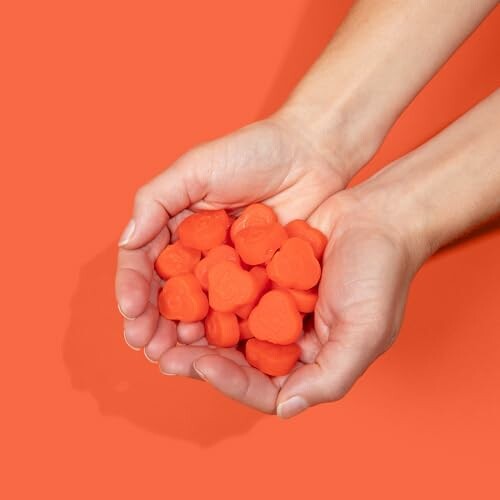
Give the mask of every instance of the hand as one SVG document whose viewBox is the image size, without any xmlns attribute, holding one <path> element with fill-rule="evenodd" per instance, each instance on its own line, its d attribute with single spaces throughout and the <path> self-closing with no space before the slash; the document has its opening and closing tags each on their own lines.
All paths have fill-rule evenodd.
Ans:
<svg viewBox="0 0 500 500">
<path fill-rule="evenodd" d="M 325 252 L 318 301 L 315 312 L 314 329 L 306 333 L 301 342 L 302 360 L 308 363 L 294 371 L 288 378 L 282 387 L 276 402 L 278 414 L 283 417 L 291 417 L 311 406 L 321 403 L 335 401 L 342 398 L 373 361 L 391 346 L 399 331 L 410 284 L 416 272 L 428 254 L 424 244 L 418 251 L 419 245 L 411 238 L 412 230 L 405 231 L 404 225 L 395 224 L 386 210 L 385 202 L 380 203 L 364 193 L 358 197 L 358 189 L 341 192 L 323 204 L 310 218 L 310 223 L 329 235 L 329 244 Z"/>
<path fill-rule="evenodd" d="M 120 310 L 125 318 L 125 339 L 133 348 L 141 348 L 148 345 L 146 355 L 154 361 L 178 340 L 187 343 L 193 342 L 203 335 L 203 324 L 180 324 L 176 332 L 175 323 L 159 318 L 156 302 L 160 281 L 154 269 L 154 261 L 162 249 L 169 243 L 170 235 L 182 218 L 195 210 L 223 208 L 234 210 L 260 200 L 274 208 L 283 223 L 298 217 L 305 219 L 327 198 L 345 186 L 348 179 L 345 172 L 353 170 L 339 148 L 328 146 L 328 152 L 307 133 L 307 129 L 295 119 L 285 119 L 283 112 L 266 120 L 251 125 L 218 140 L 204 144 L 187 153 L 157 177 L 140 189 L 136 195 L 133 219 L 122 237 L 116 280 L 116 294 Z"/>
</svg>

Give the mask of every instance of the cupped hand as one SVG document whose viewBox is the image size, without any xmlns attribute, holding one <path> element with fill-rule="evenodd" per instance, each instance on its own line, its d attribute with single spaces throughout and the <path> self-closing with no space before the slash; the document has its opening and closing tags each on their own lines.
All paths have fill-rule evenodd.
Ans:
<svg viewBox="0 0 500 500">
<path fill-rule="evenodd" d="M 411 232 L 399 222 L 395 222 L 387 211 L 385 202 L 357 197 L 356 190 L 343 192 L 324 203 L 310 218 L 311 224 L 329 235 L 329 243 L 325 252 L 318 300 L 314 315 L 314 329 L 305 333 L 302 343 L 302 360 L 307 362 L 292 373 L 283 385 L 276 399 L 277 413 L 283 417 L 291 417 L 311 406 L 338 400 L 343 397 L 374 360 L 391 346 L 399 331 L 411 282 L 424 258 L 425 251 L 418 251 Z"/>
<path fill-rule="evenodd" d="M 323 269 L 314 321 L 299 342 L 302 351 L 301 360 L 289 376 L 273 378 L 266 376 L 248 365 L 243 355 L 235 349 L 215 349 L 204 346 L 176 346 L 165 353 L 160 360 L 162 371 L 203 378 L 227 395 L 257 409 L 285 417 L 291 417 L 311 406 L 337 400 L 343 396 L 374 360 L 392 344 L 399 329 L 410 283 L 423 258 L 415 249 L 412 239 L 392 220 L 384 204 L 358 195 L 355 189 L 341 192 L 324 202 L 309 218 L 311 225 L 323 231 L 330 238 L 323 259 Z"/>
<path fill-rule="evenodd" d="M 170 239 L 180 221 L 192 211 L 223 208 L 234 211 L 253 202 L 264 202 L 275 210 L 283 223 L 296 218 L 306 219 L 328 197 L 344 187 L 348 179 L 345 174 L 351 166 L 342 155 L 329 145 L 328 152 L 307 133 L 307 128 L 284 118 L 281 113 L 270 118 L 253 124 L 223 138 L 200 145 L 187 153 L 137 192 L 132 218 L 121 237 L 116 278 L 116 295 L 119 308 L 124 318 L 125 339 L 130 346 L 137 349 L 146 347 L 145 354 L 152 360 L 157 360 L 164 351 L 180 342 L 185 343 L 202 342 L 203 328 L 201 323 L 177 325 L 159 316 L 156 301 L 161 282 L 154 269 L 154 261 Z"/>
</svg>

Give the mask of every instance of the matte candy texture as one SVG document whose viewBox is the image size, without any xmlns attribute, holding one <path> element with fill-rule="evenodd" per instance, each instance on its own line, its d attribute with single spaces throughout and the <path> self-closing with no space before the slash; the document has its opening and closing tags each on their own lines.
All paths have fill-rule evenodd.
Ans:
<svg viewBox="0 0 500 500">
<path fill-rule="evenodd" d="M 239 307 L 251 303 L 257 295 L 258 291 L 257 282 L 250 272 L 244 270 L 232 261 L 222 261 L 212 266 L 208 273 L 208 291 L 210 307 L 217 311 L 224 312 L 233 312 Z"/>
<path fill-rule="evenodd" d="M 311 245 L 303 239 L 297 237 L 293 237 L 285 241 L 281 248 L 273 257 L 266 269 L 271 280 L 280 286 L 286 288 L 291 288 L 299 290 L 307 290 L 315 286 L 319 281 L 321 274 L 321 267 L 313 252 Z"/>
<path fill-rule="evenodd" d="M 299 312 L 304 313 L 309 313 L 313 312 L 317 301 L 318 297 L 317 291 L 313 290 L 306 290 L 282 289 L 287 291 L 291 295 L 294 300 L 296 305 Z"/>
<path fill-rule="evenodd" d="M 278 222 L 262 226 L 250 226 L 240 231 L 235 235 L 234 242 L 235 247 L 242 260 L 247 264 L 252 265 L 257 265 L 266 263 L 272 258 L 274 254 L 286 240 L 288 236 L 284 228 Z"/>
<path fill-rule="evenodd" d="M 246 340 L 254 337 L 250 330 L 248 324 L 248 320 L 241 320 L 239 323 L 240 336 L 240 340 Z"/>
<path fill-rule="evenodd" d="M 237 218 L 231 226 L 230 234 L 232 241 L 234 241 L 236 234 L 247 227 L 267 225 L 277 221 L 277 216 L 271 208 L 261 203 L 256 203 L 250 205 L 244 209 L 240 216 Z"/>
<path fill-rule="evenodd" d="M 318 260 L 321 259 L 328 240 L 322 232 L 310 226 L 306 221 L 297 219 L 292 221 L 285 226 L 285 229 L 290 237 L 299 237 L 307 241 L 311 244 L 315 255 Z"/>
<path fill-rule="evenodd" d="M 178 229 L 179 239 L 185 246 L 203 251 L 208 250 L 221 244 L 226 240 L 227 232 L 230 222 L 230 220 L 225 210 L 216 210 L 214 211 L 203 211 L 193 214 L 182 221 Z"/>
<path fill-rule="evenodd" d="M 271 376 L 281 376 L 289 373 L 297 362 L 300 356 L 300 349 L 297 344 L 281 345 L 276 345 L 272 343 L 252 338 L 246 343 L 245 350 L 245 356 L 250 365 Z"/>
<path fill-rule="evenodd" d="M 166 318 L 172 320 L 177 320 L 185 322 L 193 322 L 203 320 L 208 313 L 209 307 L 208 300 L 199 283 L 193 274 L 186 274 L 171 278 L 165 284 L 158 298 L 158 305 L 160 313 Z"/>
<path fill-rule="evenodd" d="M 233 313 L 210 310 L 205 320 L 205 335 L 209 344 L 221 347 L 231 347 L 236 345 L 240 338 L 240 329 L 236 315 Z"/>
<path fill-rule="evenodd" d="M 250 364 L 270 376 L 284 375 L 292 369 L 300 355 L 300 349 L 295 343 L 303 332 L 303 315 L 313 311 L 317 300 L 317 289 L 311 290 L 320 279 L 321 267 L 316 257 L 322 255 L 326 240 L 320 232 L 312 228 L 304 221 L 293 221 L 284 228 L 279 223 L 273 209 L 257 202 L 245 208 L 237 219 L 231 219 L 224 210 L 198 212 L 183 220 L 178 228 L 179 241 L 166 247 L 154 264 L 158 274 L 167 281 L 158 296 L 159 311 L 167 319 L 186 322 L 204 321 L 205 337 L 210 345 L 221 347 L 247 346 L 245 354 Z M 231 238 L 227 238 L 229 226 Z"/>
<path fill-rule="evenodd" d="M 264 295 L 249 315 L 248 322 L 251 333 L 259 340 L 265 340 L 277 344 L 283 345 L 293 343 L 299 338 L 302 331 L 302 318 L 296 307 L 295 302 L 289 293 L 283 290 L 271 290 Z"/>
<path fill-rule="evenodd" d="M 155 263 L 155 270 L 162 279 L 167 279 L 182 274 L 190 273 L 199 261 L 202 253 L 198 250 L 186 247 L 179 241 L 176 242 L 167 246 L 159 255 Z"/>
<path fill-rule="evenodd" d="M 209 250 L 206 256 L 196 264 L 194 271 L 196 277 L 204 290 L 208 290 L 208 272 L 213 265 L 225 260 L 231 261 L 239 265 L 240 263 L 240 259 L 234 248 L 228 245 L 220 245 Z"/>
<path fill-rule="evenodd" d="M 263 267 L 257 266 L 252 268 L 249 272 L 255 279 L 257 286 L 257 294 L 253 301 L 249 304 L 240 307 L 235 311 L 238 316 L 243 319 L 247 319 L 250 313 L 256 304 L 263 294 L 271 288 L 271 281 L 270 281 L 266 271 Z"/>
</svg>

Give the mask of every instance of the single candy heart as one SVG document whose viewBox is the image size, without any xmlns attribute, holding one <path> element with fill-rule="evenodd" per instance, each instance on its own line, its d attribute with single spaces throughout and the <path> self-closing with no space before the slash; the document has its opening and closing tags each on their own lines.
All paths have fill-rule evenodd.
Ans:
<svg viewBox="0 0 500 500">
<path fill-rule="evenodd" d="M 322 256 L 328 241 L 325 235 L 320 231 L 312 227 L 304 220 L 293 220 L 286 225 L 285 228 L 289 237 L 299 237 L 310 243 L 317 259 L 320 260 Z"/>
<path fill-rule="evenodd" d="M 294 300 L 289 293 L 283 290 L 272 290 L 263 295 L 257 306 L 252 311 L 248 319 L 248 325 L 251 333 L 258 339 L 282 345 L 293 343 L 298 339 L 302 331 L 302 317 L 298 311 Z"/>
<path fill-rule="evenodd" d="M 285 241 L 278 252 L 277 251 L 267 266 L 267 272 L 271 280 L 282 287 L 300 290 L 307 290 L 315 286 L 319 281 L 321 274 L 321 267 L 313 252 L 311 245 L 303 239 L 296 237 L 292 237 Z"/>
<path fill-rule="evenodd" d="M 208 292 L 210 307 L 219 312 L 234 312 L 239 307 L 253 302 L 258 295 L 258 286 L 254 277 L 249 272 L 244 270 L 238 265 L 231 261 L 226 260 L 218 263 L 211 267 L 208 273 Z"/>
<path fill-rule="evenodd" d="M 184 246 L 180 241 L 176 241 L 176 242 L 167 246 L 159 255 L 155 263 L 155 270 L 162 279 L 166 279 L 183 274 L 190 273 L 200 260 L 201 254 L 199 250 L 189 248 Z"/>
<path fill-rule="evenodd" d="M 172 278 L 167 281 L 159 295 L 158 300 L 158 305 L 160 313 L 166 318 L 172 320 L 177 320 L 185 322 L 193 322 L 202 320 L 207 315 L 209 308 L 207 297 L 203 292 L 200 285 L 194 275 L 190 274 L 184 274 Z"/>
<path fill-rule="evenodd" d="M 269 207 L 260 203 L 255 203 L 246 207 L 241 214 L 233 223 L 230 230 L 231 239 L 234 242 L 237 233 L 246 228 L 252 226 L 264 226 L 277 221 L 277 217 L 272 208 Z"/>
<path fill-rule="evenodd" d="M 262 372 L 272 376 L 279 376 L 288 374 L 294 367 L 300 356 L 300 347 L 296 344 L 282 345 L 278 345 L 252 338 L 246 343 L 245 350 L 245 355 L 248 363 Z"/>
<path fill-rule="evenodd" d="M 265 225 L 259 226 L 249 226 L 239 231 L 234 238 L 234 245 L 243 262 L 251 266 L 267 263 L 288 237 L 284 228 L 279 223 L 276 222 Z"/>
<path fill-rule="evenodd" d="M 231 347 L 236 345 L 240 338 L 240 330 L 237 318 L 234 313 L 220 312 L 211 309 L 205 320 L 205 335 L 209 344 L 221 347 Z"/>
<path fill-rule="evenodd" d="M 204 251 L 208 250 L 223 243 L 226 239 L 228 228 L 230 224 L 230 220 L 225 210 L 216 210 L 212 211 L 203 211 L 193 214 L 182 221 L 178 229 L 179 240 L 187 247 Z"/>
</svg>

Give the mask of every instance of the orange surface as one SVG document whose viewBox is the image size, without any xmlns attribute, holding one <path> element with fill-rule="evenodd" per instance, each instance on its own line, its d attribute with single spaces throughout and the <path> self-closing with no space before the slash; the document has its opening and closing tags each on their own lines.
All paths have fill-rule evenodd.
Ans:
<svg viewBox="0 0 500 500">
<path fill-rule="evenodd" d="M 346 12 L 350 2 L 325 0 L 163 1 L 123 2 L 104 0 L 83 2 L 18 0 L 0 6 L 0 157 L 2 340 L 1 355 L 0 497 L 8 499 L 171 498 L 338 498 L 345 499 L 499 498 L 500 436 L 500 230 L 484 233 L 438 255 L 419 273 L 411 292 L 402 334 L 393 349 L 375 364 L 342 402 L 314 409 L 290 421 L 264 416 L 223 397 L 202 382 L 158 375 L 158 369 L 125 345 L 113 294 L 116 241 L 130 214 L 135 189 L 190 146 L 260 117 L 277 106 L 317 55 Z M 363 176 L 424 141 L 498 86 L 500 78 L 500 11 L 498 7 L 405 112 Z"/>
</svg>

